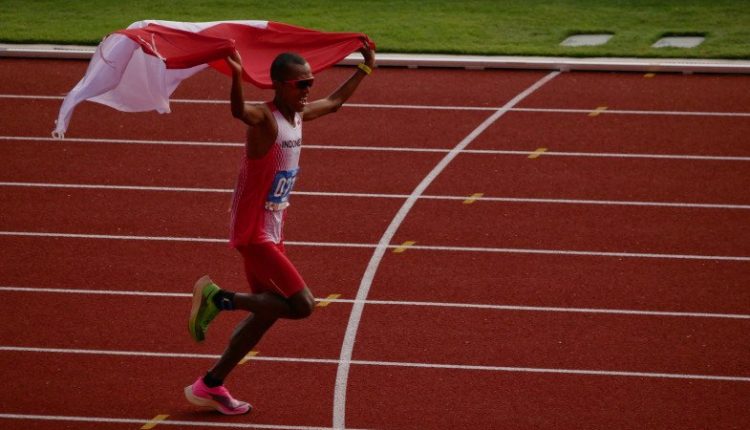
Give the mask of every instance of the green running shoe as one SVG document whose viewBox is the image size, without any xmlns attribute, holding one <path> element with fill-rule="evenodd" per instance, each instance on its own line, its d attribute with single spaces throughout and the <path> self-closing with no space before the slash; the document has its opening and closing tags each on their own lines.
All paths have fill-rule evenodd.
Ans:
<svg viewBox="0 0 750 430">
<path fill-rule="evenodd" d="M 218 314 L 220 310 L 214 303 L 212 299 L 214 295 L 220 291 L 220 288 L 212 282 L 208 276 L 204 276 L 196 282 L 193 291 L 193 296 L 188 328 L 193 339 L 198 342 L 202 342 L 205 338 L 205 333 L 210 323 Z"/>
</svg>

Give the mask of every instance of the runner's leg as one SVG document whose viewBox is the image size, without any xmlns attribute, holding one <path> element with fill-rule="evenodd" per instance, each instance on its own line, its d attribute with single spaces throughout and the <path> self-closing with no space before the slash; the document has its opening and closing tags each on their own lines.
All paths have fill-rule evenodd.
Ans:
<svg viewBox="0 0 750 430">
<path fill-rule="evenodd" d="M 306 286 L 302 290 L 287 299 L 281 296 L 269 292 L 257 294 L 235 293 L 234 298 L 234 304 L 235 308 L 252 312 L 258 315 L 262 315 L 268 318 L 301 319 L 309 317 L 314 309 L 315 301 L 311 292 Z"/>
<path fill-rule="evenodd" d="M 253 313 L 237 326 L 232 335 L 229 343 L 218 362 L 209 371 L 206 378 L 207 383 L 221 383 L 233 369 L 261 339 L 279 318 L 292 319 L 300 319 L 308 317 L 314 309 L 314 297 L 295 268 L 283 253 L 283 247 L 272 244 L 262 244 L 240 249 L 244 261 L 247 279 L 253 293 L 231 293 L 232 308 L 249 311 Z"/>
<path fill-rule="evenodd" d="M 273 325 L 276 321 L 276 318 L 268 318 L 257 315 L 250 315 L 235 328 L 228 345 L 220 358 L 212 368 L 208 372 L 209 375 L 217 380 L 223 381 L 239 362 L 255 347 L 262 337 Z"/>
</svg>

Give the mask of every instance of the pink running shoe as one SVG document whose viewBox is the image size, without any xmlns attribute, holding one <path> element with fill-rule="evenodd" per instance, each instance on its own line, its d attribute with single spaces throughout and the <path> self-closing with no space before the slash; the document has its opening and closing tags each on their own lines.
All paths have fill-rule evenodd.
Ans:
<svg viewBox="0 0 750 430">
<path fill-rule="evenodd" d="M 252 407 L 249 403 L 234 399 L 229 392 L 223 385 L 218 387 L 211 388 L 205 385 L 202 377 L 199 377 L 192 385 L 185 387 L 184 393 L 188 401 L 193 404 L 198 406 L 212 408 L 226 415 L 234 415 L 245 414 L 251 411 Z"/>
</svg>

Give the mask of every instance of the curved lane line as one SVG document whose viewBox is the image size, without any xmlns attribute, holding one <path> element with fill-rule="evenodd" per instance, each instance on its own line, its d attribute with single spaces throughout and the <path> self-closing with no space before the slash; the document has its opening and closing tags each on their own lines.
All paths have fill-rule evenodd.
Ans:
<svg viewBox="0 0 750 430">
<path fill-rule="evenodd" d="M 334 391 L 333 420 L 333 428 L 340 429 L 345 428 L 346 395 L 349 372 L 356 336 L 364 307 L 373 280 L 385 252 L 388 248 L 393 237 L 410 210 L 434 179 L 446 168 L 448 164 L 485 130 L 514 106 L 559 74 L 561 72 L 551 72 L 508 102 L 484 121 L 458 144 L 437 164 L 411 193 L 393 219 L 381 238 L 369 262 L 360 284 L 350 316 L 341 350 Z"/>
</svg>

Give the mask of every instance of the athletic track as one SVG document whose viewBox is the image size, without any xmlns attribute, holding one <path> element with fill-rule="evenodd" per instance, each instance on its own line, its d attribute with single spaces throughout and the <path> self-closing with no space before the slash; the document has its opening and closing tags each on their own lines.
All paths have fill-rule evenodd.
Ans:
<svg viewBox="0 0 750 430">
<path fill-rule="evenodd" d="M 192 344 L 186 329 L 190 286 L 205 272 L 228 289 L 246 289 L 238 255 L 226 245 L 229 200 L 242 150 L 243 126 L 228 113 L 229 79 L 210 71 L 187 80 L 174 96 L 171 115 L 124 113 L 88 102 L 78 107 L 64 142 L 49 138 L 62 98 L 84 74 L 86 62 L 0 59 L 0 316 L 0 429 L 256 428 L 261 429 L 356 428 L 399 429 L 750 429 L 750 76 L 378 69 L 340 113 L 306 124 L 301 176 L 287 220 L 288 252 L 322 304 L 309 320 L 279 323 L 227 382 L 234 395 L 255 404 L 251 415 L 231 418 L 195 409 L 185 401 L 181 390 L 214 361 L 242 313 L 223 314 L 211 328 L 205 345 Z M 326 95 L 354 69 L 338 68 L 319 74 L 313 96 Z M 270 94 L 247 88 L 247 100 L 265 100 Z"/>
</svg>

